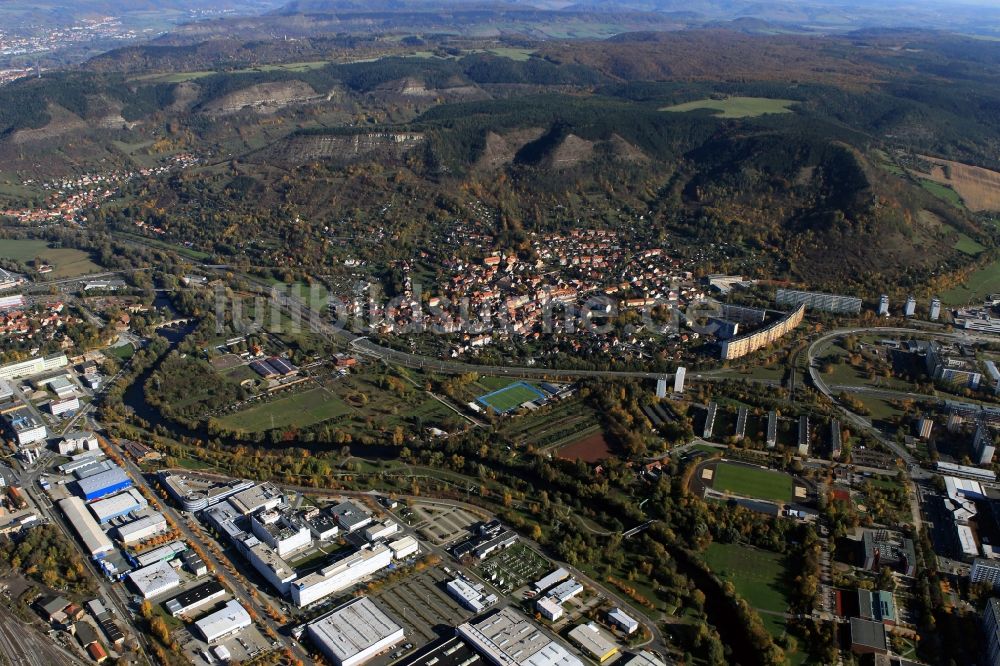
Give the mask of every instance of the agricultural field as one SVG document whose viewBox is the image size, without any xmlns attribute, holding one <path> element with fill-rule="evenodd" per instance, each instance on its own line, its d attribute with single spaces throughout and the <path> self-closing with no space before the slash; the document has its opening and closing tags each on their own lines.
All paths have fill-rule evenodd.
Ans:
<svg viewBox="0 0 1000 666">
<path fill-rule="evenodd" d="M 560 402 L 549 403 L 544 410 L 525 414 L 503 425 L 503 432 L 517 442 L 548 450 L 557 449 L 572 443 L 601 430 L 596 414 L 578 400 L 565 400 Z"/>
<path fill-rule="evenodd" d="M 103 269 L 92 261 L 89 254 L 81 250 L 70 248 L 52 248 L 47 241 L 39 240 L 16 240 L 0 239 L 0 257 L 13 260 L 22 263 L 32 262 L 36 257 L 49 264 L 53 267 L 53 271 L 47 275 L 53 279 L 70 278 L 99 272 Z"/>
<path fill-rule="evenodd" d="M 581 460 L 588 463 L 595 463 L 608 458 L 611 454 L 611 449 L 602 432 L 598 430 L 564 446 L 560 447 L 557 452 L 558 457 L 570 460 Z"/>
<path fill-rule="evenodd" d="M 731 582 L 739 595 L 745 599 L 749 605 L 757 609 L 777 613 L 786 613 L 789 606 L 788 591 L 784 583 L 789 573 L 779 554 L 753 548 L 740 544 L 712 543 L 703 554 L 704 559 L 716 575 L 723 580 Z M 784 623 L 768 622 L 768 616 L 762 614 L 766 627 L 773 633 L 784 628 Z"/>
<path fill-rule="evenodd" d="M 1000 173 L 990 170 L 965 164 L 924 156 L 919 156 L 934 165 L 930 173 L 920 175 L 936 183 L 949 186 L 971 211 L 975 212 L 992 211 L 1000 211 Z"/>
<path fill-rule="evenodd" d="M 975 271 L 961 284 L 946 291 L 941 294 L 942 303 L 946 305 L 962 305 L 979 301 L 988 294 L 1000 291 L 1000 262 L 994 262 Z"/>
<path fill-rule="evenodd" d="M 294 427 L 307 427 L 350 412 L 350 406 L 320 387 L 254 406 L 249 409 L 215 419 L 222 426 L 234 431 L 259 432 L 277 428 Z"/>
<path fill-rule="evenodd" d="M 716 466 L 712 483 L 712 488 L 719 492 L 727 492 L 746 497 L 779 502 L 787 502 L 791 500 L 793 495 L 793 482 L 791 477 L 784 473 L 741 464 L 727 463 L 721 463 Z"/>
<path fill-rule="evenodd" d="M 958 251 L 971 256 L 977 256 L 987 249 L 982 245 L 967 235 L 963 233 L 961 233 L 954 247 Z"/>
<path fill-rule="evenodd" d="M 510 412 L 516 409 L 523 403 L 546 397 L 542 391 L 525 382 L 520 381 L 481 396 L 477 400 L 482 404 L 501 414 Z"/>
<path fill-rule="evenodd" d="M 950 186 L 933 180 L 924 179 L 920 179 L 920 185 L 927 191 L 946 202 L 958 208 L 963 208 L 964 206 L 962 197 Z"/>
<path fill-rule="evenodd" d="M 781 114 L 793 112 L 792 106 L 798 103 L 794 100 L 748 97 L 732 97 L 724 99 L 708 99 L 695 101 L 663 108 L 661 110 L 671 112 L 687 112 L 707 109 L 716 112 L 711 115 L 721 118 L 740 118 L 757 117 L 769 114 Z"/>
</svg>

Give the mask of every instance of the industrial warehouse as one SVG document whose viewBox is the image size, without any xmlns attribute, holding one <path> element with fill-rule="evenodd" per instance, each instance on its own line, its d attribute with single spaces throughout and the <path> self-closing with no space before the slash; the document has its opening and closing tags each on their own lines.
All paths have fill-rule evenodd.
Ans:
<svg viewBox="0 0 1000 666">
<path fill-rule="evenodd" d="M 336 609 L 330 613 L 308 624 L 307 629 L 310 639 L 337 666 L 356 666 L 402 641 L 404 637 L 404 629 L 367 598 L 358 598 Z"/>
</svg>

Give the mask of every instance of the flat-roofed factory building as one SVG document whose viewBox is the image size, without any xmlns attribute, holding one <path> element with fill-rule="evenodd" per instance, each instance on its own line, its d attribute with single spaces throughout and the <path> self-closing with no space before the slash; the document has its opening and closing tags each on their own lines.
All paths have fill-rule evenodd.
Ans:
<svg viewBox="0 0 1000 666">
<path fill-rule="evenodd" d="M 251 626 L 252 620 L 245 608 L 237 600 L 231 600 L 220 609 L 198 620 L 194 625 L 204 638 L 206 642 L 211 643 L 230 635 L 244 628 Z"/>
<path fill-rule="evenodd" d="M 582 662 L 560 643 L 551 639 L 519 612 L 508 606 L 493 614 L 473 622 L 464 623 L 456 629 L 457 634 L 466 641 L 480 654 L 495 666 L 583 666 Z"/>
<path fill-rule="evenodd" d="M 357 666 L 404 640 L 404 630 L 397 622 L 379 608 L 368 597 L 361 597 L 347 603 L 307 625 L 308 635 L 315 645 L 337 666 Z"/>
</svg>

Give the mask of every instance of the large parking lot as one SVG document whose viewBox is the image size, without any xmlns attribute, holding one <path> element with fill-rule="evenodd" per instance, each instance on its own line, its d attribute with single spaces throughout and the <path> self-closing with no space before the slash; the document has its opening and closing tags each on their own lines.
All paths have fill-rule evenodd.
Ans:
<svg viewBox="0 0 1000 666">
<path fill-rule="evenodd" d="M 238 663 L 248 661 L 272 647 L 271 641 L 261 634 L 256 625 L 245 628 L 230 636 L 222 638 L 209 646 L 194 627 L 193 623 L 184 625 L 173 634 L 186 657 L 194 664 L 219 664 L 219 660 L 208 652 L 220 645 L 225 646 L 231 656 L 231 663 Z M 197 614 L 197 619 L 212 612 L 225 602 L 220 602 L 209 605 Z"/>
<path fill-rule="evenodd" d="M 445 635 L 450 635 L 451 628 L 468 620 L 473 614 L 450 597 L 444 587 L 444 583 L 452 578 L 442 567 L 434 567 L 405 578 L 381 590 L 375 599 L 389 614 L 405 624 L 407 641 L 416 649 Z"/>
</svg>

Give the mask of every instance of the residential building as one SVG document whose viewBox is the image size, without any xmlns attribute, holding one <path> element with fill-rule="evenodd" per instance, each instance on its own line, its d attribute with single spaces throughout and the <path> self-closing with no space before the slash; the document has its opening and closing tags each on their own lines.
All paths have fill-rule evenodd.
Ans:
<svg viewBox="0 0 1000 666">
<path fill-rule="evenodd" d="M 915 315 L 916 304 L 916 300 L 914 296 L 910 295 L 907 299 L 904 308 L 904 316 L 909 318 Z"/>
<path fill-rule="evenodd" d="M 990 666 L 1000 666 L 1000 599 L 995 598 L 991 598 L 985 607 L 982 620 L 982 627 L 985 638 L 985 649 L 986 663 Z"/>
<path fill-rule="evenodd" d="M 944 354 L 939 343 L 933 342 L 927 345 L 926 360 L 927 373 L 932 379 L 958 387 L 977 389 L 983 377 L 973 361 Z"/>
<path fill-rule="evenodd" d="M 831 460 L 839 460 L 842 454 L 843 443 L 842 440 L 842 431 L 840 422 L 836 419 L 832 419 L 830 424 L 831 450 Z"/>
<path fill-rule="evenodd" d="M 810 309 L 842 314 L 859 314 L 863 303 L 860 298 L 838 295 L 821 293 L 779 289 L 776 298 L 776 303 L 781 306 L 790 307 L 796 307 L 803 305 Z"/>
<path fill-rule="evenodd" d="M 988 465 L 992 463 L 996 446 L 993 434 L 988 426 L 984 423 L 979 423 L 974 436 L 973 449 L 976 463 L 980 465 Z"/>
<path fill-rule="evenodd" d="M 741 440 L 745 437 L 745 433 L 748 416 L 748 408 L 744 406 L 739 408 L 738 413 L 735 430 L 735 437 L 737 440 Z"/>
<path fill-rule="evenodd" d="M 889 308 L 889 299 L 888 295 L 882 294 L 880 298 L 878 310 L 878 316 L 889 316 L 890 313 Z"/>
<path fill-rule="evenodd" d="M 971 583 L 986 582 L 996 588 L 1000 587 L 1000 560 L 977 558 L 972 563 L 969 577 Z"/>
<path fill-rule="evenodd" d="M 936 321 L 939 319 L 941 310 L 941 303 L 940 299 L 935 297 L 931 301 L 929 315 L 929 319 L 932 321 Z"/>
<path fill-rule="evenodd" d="M 987 360 L 983 363 L 995 394 L 1000 394 L 1000 369 L 998 369 L 996 363 L 991 360 Z"/>
<path fill-rule="evenodd" d="M 766 444 L 767 448 L 775 448 L 777 441 L 777 412 L 773 410 L 768 413 L 768 418 L 766 440 Z"/>
<path fill-rule="evenodd" d="M 684 391 L 684 387 L 686 372 L 686 368 L 682 366 L 676 369 L 673 389 L 675 394 L 682 394 Z"/>
<path fill-rule="evenodd" d="M 717 403 L 713 402 L 710 402 L 707 407 L 706 421 L 703 430 L 703 439 L 710 439 L 713 434 L 718 407 Z"/>
<path fill-rule="evenodd" d="M 747 355 L 776 341 L 798 326 L 804 318 L 805 306 L 800 305 L 797 309 L 783 318 L 759 330 L 743 336 L 723 341 L 721 345 L 721 359 L 726 360 L 731 360 Z"/>
</svg>

